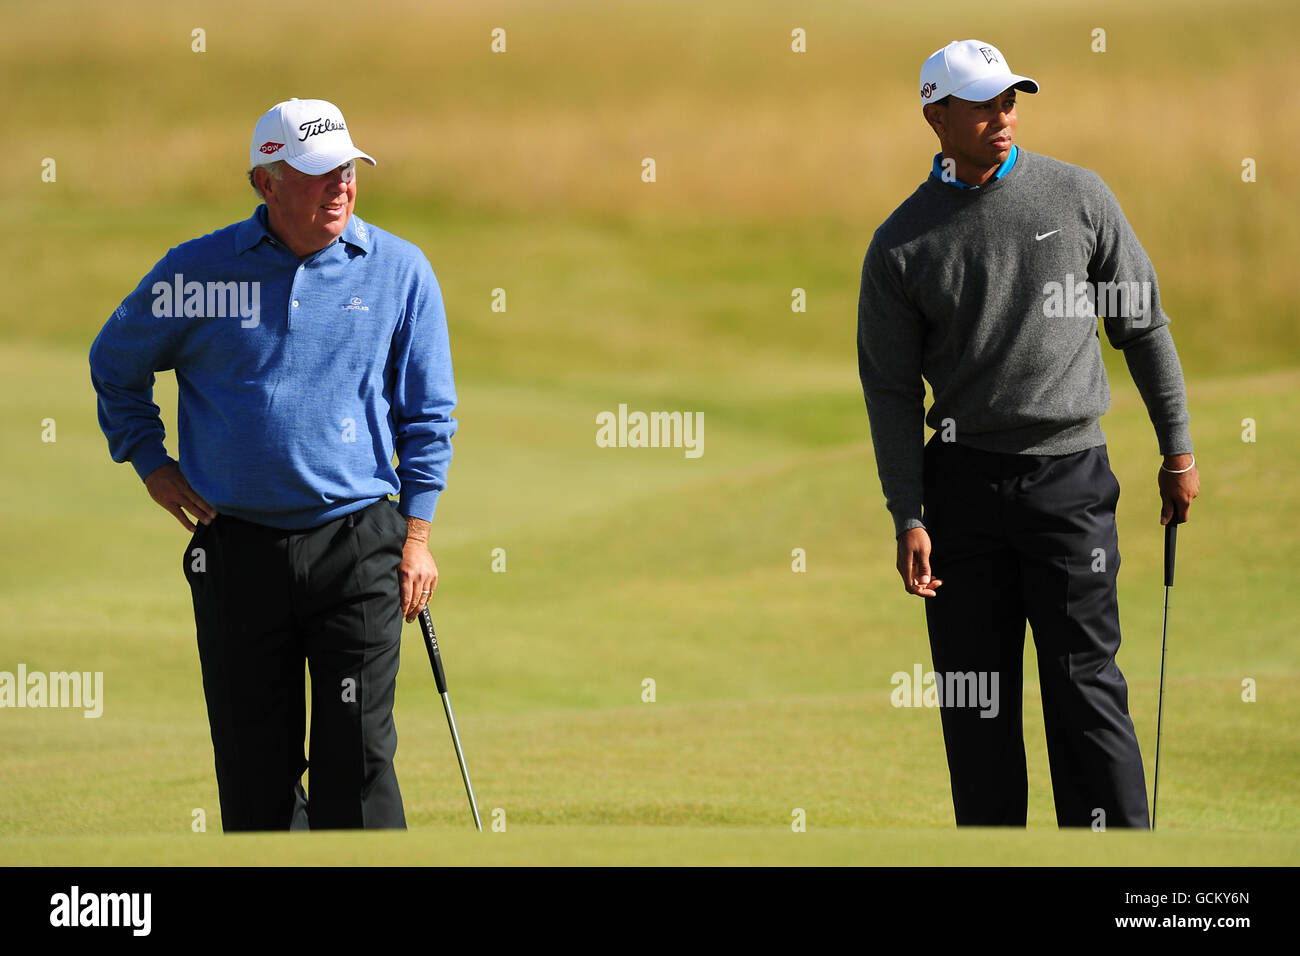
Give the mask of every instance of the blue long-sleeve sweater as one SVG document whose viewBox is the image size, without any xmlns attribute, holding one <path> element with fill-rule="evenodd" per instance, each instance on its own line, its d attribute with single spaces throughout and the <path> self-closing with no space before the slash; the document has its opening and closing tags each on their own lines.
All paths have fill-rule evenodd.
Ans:
<svg viewBox="0 0 1300 956">
<path fill-rule="evenodd" d="M 301 260 L 269 232 L 263 205 L 250 218 L 171 249 L 109 318 L 90 350 L 91 379 L 98 394 L 98 415 L 114 461 L 130 461 L 141 479 L 171 460 L 164 447 L 164 428 L 151 395 L 155 372 L 174 369 L 178 383 L 179 465 L 190 484 L 217 512 L 282 529 L 307 529 L 365 507 L 386 494 L 399 494 L 402 514 L 431 521 L 450 463 L 456 399 L 444 307 L 433 268 L 416 246 L 352 216 L 338 241 Z"/>
</svg>

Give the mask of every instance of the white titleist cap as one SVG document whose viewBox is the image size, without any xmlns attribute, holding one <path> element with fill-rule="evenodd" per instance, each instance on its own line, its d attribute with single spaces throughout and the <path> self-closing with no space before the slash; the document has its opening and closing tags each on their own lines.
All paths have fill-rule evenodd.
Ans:
<svg viewBox="0 0 1300 956">
<path fill-rule="evenodd" d="M 922 104 L 930 103 L 949 95 L 976 102 L 989 100 L 1010 87 L 1029 93 L 1038 93 L 1039 87 L 1035 80 L 1012 73 L 1000 51 L 990 44 L 972 39 L 962 41 L 954 41 L 931 55 L 923 64 L 920 76 L 920 94 Z"/>
<path fill-rule="evenodd" d="M 292 98 L 273 107 L 258 120 L 252 138 L 250 150 L 250 164 L 254 167 L 282 160 L 301 172 L 311 175 L 326 173 L 358 157 L 375 166 L 375 160 L 354 146 L 340 109 L 325 100 Z"/>
</svg>

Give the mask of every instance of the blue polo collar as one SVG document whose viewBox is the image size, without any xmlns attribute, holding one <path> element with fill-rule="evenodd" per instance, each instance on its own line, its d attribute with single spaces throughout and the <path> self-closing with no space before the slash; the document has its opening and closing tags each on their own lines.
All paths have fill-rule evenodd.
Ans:
<svg viewBox="0 0 1300 956">
<path fill-rule="evenodd" d="M 236 254 L 241 254 L 257 245 L 264 240 L 275 240 L 269 229 L 265 203 L 259 205 L 252 216 L 238 225 L 235 237 Z M 364 253 L 370 253 L 372 246 L 372 240 L 367 225 L 353 213 L 340 237 L 341 240 L 360 249 Z"/>
<path fill-rule="evenodd" d="M 941 151 L 934 156 L 931 174 L 934 178 L 947 185 L 963 189 L 979 189 L 979 186 L 970 186 L 957 179 L 945 180 L 943 175 L 944 171 L 942 164 L 943 155 Z M 1003 178 L 1012 168 L 1017 160 L 1018 152 L 1018 146 L 1013 144 L 1012 148 L 1007 158 L 994 174 L 993 179 L 997 180 Z"/>
</svg>

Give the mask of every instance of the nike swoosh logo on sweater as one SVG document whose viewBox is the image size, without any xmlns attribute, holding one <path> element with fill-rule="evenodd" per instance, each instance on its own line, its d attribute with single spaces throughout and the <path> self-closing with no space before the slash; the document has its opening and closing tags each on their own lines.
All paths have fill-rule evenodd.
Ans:
<svg viewBox="0 0 1300 956">
<path fill-rule="evenodd" d="M 1035 237 L 1036 241 L 1040 241 L 1053 235 L 1054 235 L 1060 231 L 1059 229 L 1040 235 L 1037 233 Z"/>
</svg>

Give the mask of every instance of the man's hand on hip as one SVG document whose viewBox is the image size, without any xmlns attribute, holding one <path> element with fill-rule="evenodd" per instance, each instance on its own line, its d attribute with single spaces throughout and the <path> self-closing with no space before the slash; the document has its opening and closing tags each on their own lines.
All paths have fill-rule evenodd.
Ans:
<svg viewBox="0 0 1300 956">
<path fill-rule="evenodd" d="M 187 515 L 186 510 L 204 524 L 210 524 L 218 513 L 195 492 L 181 472 L 177 462 L 171 461 L 151 472 L 145 479 L 146 488 L 153 499 L 180 522 L 188 531 L 193 532 L 197 529 Z"/>
<path fill-rule="evenodd" d="M 407 537 L 399 570 L 402 612 L 407 623 L 414 622 L 428 602 L 437 584 L 438 574 L 436 564 L 428 549 L 429 522 L 408 516 Z"/>
<path fill-rule="evenodd" d="M 1191 454 L 1165 456 L 1163 465 L 1158 472 L 1158 486 L 1162 504 L 1160 523 L 1166 526 L 1172 518 L 1175 525 L 1187 522 L 1191 500 L 1199 495 L 1199 474 Z"/>
<path fill-rule="evenodd" d="M 931 576 L 930 560 L 931 542 L 927 531 L 922 528 L 912 528 L 897 538 L 897 568 L 908 593 L 924 597 L 936 597 L 936 589 L 944 582 Z"/>
</svg>

